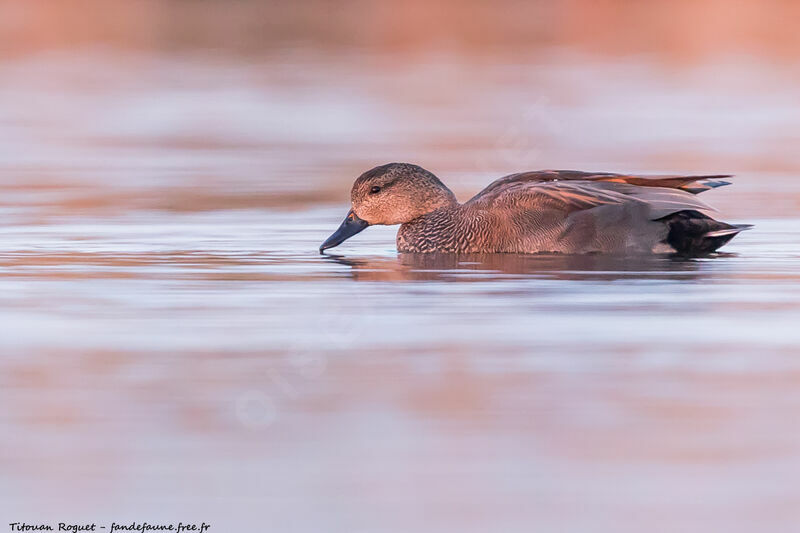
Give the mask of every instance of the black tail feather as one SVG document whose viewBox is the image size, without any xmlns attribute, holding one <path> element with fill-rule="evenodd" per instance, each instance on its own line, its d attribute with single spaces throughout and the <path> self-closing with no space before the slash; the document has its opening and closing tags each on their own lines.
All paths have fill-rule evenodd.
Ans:
<svg viewBox="0 0 800 533">
<path fill-rule="evenodd" d="M 733 225 L 718 221 L 706 215 L 694 210 L 683 210 L 658 219 L 668 225 L 668 233 L 665 242 L 674 248 L 677 253 L 687 255 L 700 255 L 712 253 L 728 242 L 740 232 L 751 228 L 751 225 Z"/>
</svg>

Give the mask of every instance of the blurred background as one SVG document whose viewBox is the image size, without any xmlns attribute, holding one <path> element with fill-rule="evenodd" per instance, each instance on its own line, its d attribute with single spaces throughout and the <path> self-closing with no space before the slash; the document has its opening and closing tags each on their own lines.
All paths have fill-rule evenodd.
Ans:
<svg viewBox="0 0 800 533">
<path fill-rule="evenodd" d="M 793 2 L 703 1 L 407 2 L 86 1 L 36 3 L 8 0 L 0 2 L 0 121 L 0 160 L 5 203 L 19 206 L 48 201 L 69 210 L 173 209 L 186 211 L 273 206 L 282 208 L 343 201 L 354 176 L 385 161 L 408 160 L 434 170 L 464 198 L 498 175 L 529 168 L 584 168 L 602 170 L 738 173 L 746 180 L 758 174 L 771 182 L 759 195 L 790 186 L 782 178 L 800 168 L 796 147 L 800 132 L 798 7 Z M 769 214 L 792 214 L 799 208 L 795 189 L 770 198 Z M 764 213 L 768 198 L 737 204 L 738 217 Z M 47 195 L 27 195 L 33 186 L 47 189 Z"/>
<path fill-rule="evenodd" d="M 0 515 L 9 521 L 206 521 L 216 531 L 501 531 L 794 531 L 800 521 L 800 436 L 792 424 L 800 407 L 800 271 L 798 239 L 800 200 L 800 4 L 789 1 L 662 0 L 446 1 L 0 0 Z M 372 228 L 324 259 L 315 250 L 346 214 L 350 183 L 364 170 L 390 161 L 415 162 L 436 173 L 464 201 L 496 177 L 522 170 L 554 168 L 651 173 L 735 173 L 735 185 L 705 195 L 726 221 L 757 224 L 716 258 L 694 261 L 508 257 L 431 260 L 396 256 L 393 228 Z"/>
</svg>

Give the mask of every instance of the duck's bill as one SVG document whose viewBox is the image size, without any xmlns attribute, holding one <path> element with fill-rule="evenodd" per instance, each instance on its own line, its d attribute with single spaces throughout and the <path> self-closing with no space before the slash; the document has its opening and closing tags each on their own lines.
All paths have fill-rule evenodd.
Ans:
<svg viewBox="0 0 800 533">
<path fill-rule="evenodd" d="M 320 253 L 327 249 L 337 246 L 346 240 L 362 231 L 368 227 L 369 223 L 356 216 L 354 212 L 350 210 L 345 219 L 338 228 L 319 248 Z"/>
</svg>

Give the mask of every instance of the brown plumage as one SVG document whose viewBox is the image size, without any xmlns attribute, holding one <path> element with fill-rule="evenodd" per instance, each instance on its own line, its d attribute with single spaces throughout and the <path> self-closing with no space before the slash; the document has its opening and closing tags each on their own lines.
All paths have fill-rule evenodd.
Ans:
<svg viewBox="0 0 800 533">
<path fill-rule="evenodd" d="M 320 247 L 320 251 L 337 245 L 372 224 L 402 224 L 396 237 L 399 252 L 432 252 L 599 253 L 676 252 L 684 254 L 711 253 L 749 226 L 728 224 L 711 219 L 712 208 L 697 198 L 696 194 L 727 183 L 724 175 L 702 176 L 647 176 L 555 170 L 518 173 L 498 179 L 467 202 L 459 204 L 452 192 L 433 174 L 418 166 L 405 163 L 392 163 L 370 169 L 356 180 L 351 191 L 352 209 L 338 230 Z"/>
</svg>

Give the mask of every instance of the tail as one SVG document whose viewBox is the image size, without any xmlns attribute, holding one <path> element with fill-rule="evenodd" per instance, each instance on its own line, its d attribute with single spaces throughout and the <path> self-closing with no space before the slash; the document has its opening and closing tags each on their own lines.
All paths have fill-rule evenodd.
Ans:
<svg viewBox="0 0 800 533">
<path fill-rule="evenodd" d="M 701 255 L 713 252 L 728 242 L 740 232 L 754 227 L 746 224 L 734 225 L 718 221 L 706 215 L 694 210 L 683 210 L 659 219 L 668 226 L 668 233 L 665 242 L 674 248 L 677 253 L 687 255 Z"/>
</svg>

